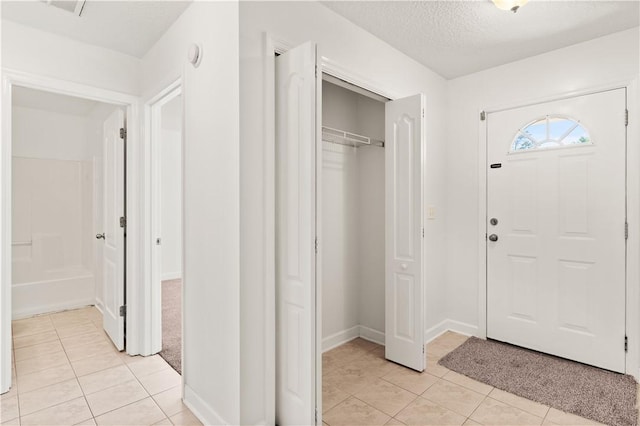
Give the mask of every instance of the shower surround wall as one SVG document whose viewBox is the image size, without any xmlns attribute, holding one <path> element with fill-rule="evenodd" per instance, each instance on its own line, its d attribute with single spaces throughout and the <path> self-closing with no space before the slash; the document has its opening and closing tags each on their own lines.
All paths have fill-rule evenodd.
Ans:
<svg viewBox="0 0 640 426">
<path fill-rule="evenodd" d="M 13 317 L 17 318 L 93 304 L 96 302 L 94 249 L 96 244 L 95 204 L 101 193 L 101 181 L 94 163 L 100 164 L 102 134 L 91 134 L 91 121 L 86 117 L 17 106 L 13 106 L 13 133 L 12 244 L 12 280 Z"/>
</svg>

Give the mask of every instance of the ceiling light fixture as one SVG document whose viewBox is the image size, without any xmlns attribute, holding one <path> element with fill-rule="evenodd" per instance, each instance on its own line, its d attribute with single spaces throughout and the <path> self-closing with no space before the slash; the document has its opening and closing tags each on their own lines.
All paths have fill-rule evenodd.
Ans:
<svg viewBox="0 0 640 426">
<path fill-rule="evenodd" d="M 40 0 L 50 6 L 56 7 L 66 11 L 74 14 L 79 17 L 82 13 L 86 0 Z"/>
<path fill-rule="evenodd" d="M 528 0 L 492 0 L 495 6 L 499 9 L 507 11 L 517 12 L 517 10 L 528 2 Z"/>
</svg>

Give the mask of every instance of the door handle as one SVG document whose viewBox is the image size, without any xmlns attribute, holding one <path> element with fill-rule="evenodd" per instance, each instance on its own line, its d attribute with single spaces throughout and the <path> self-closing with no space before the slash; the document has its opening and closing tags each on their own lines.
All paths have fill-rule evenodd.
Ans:
<svg viewBox="0 0 640 426">
<path fill-rule="evenodd" d="M 489 240 L 493 242 L 498 241 L 498 236 L 496 234 L 492 234 L 488 237 L 489 239 Z"/>
<path fill-rule="evenodd" d="M 96 239 L 101 239 L 106 240 L 105 233 L 101 233 L 103 234 L 96 234 Z"/>
</svg>

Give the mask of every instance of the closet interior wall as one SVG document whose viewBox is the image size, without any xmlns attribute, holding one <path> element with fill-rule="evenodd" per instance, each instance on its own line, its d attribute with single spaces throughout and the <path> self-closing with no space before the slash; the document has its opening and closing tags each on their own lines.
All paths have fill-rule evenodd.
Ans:
<svg viewBox="0 0 640 426">
<path fill-rule="evenodd" d="M 323 352 L 358 336 L 384 343 L 385 308 L 384 267 L 385 238 L 384 225 L 384 147 L 361 145 L 355 147 L 323 141 L 322 200 L 322 260 Z M 354 133 L 379 140 L 384 140 L 384 103 L 359 94 L 323 80 L 322 102 L 323 126 Z"/>
</svg>

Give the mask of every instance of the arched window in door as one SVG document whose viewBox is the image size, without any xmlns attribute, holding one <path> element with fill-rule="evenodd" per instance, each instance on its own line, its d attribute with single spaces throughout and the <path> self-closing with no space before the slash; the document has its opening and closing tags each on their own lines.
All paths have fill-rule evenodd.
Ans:
<svg viewBox="0 0 640 426">
<path fill-rule="evenodd" d="M 510 152 L 514 152 L 581 145 L 592 144 L 589 133 L 579 120 L 573 119 L 565 116 L 555 115 L 548 115 L 544 117 L 531 122 L 518 131 L 511 145 Z"/>
</svg>

